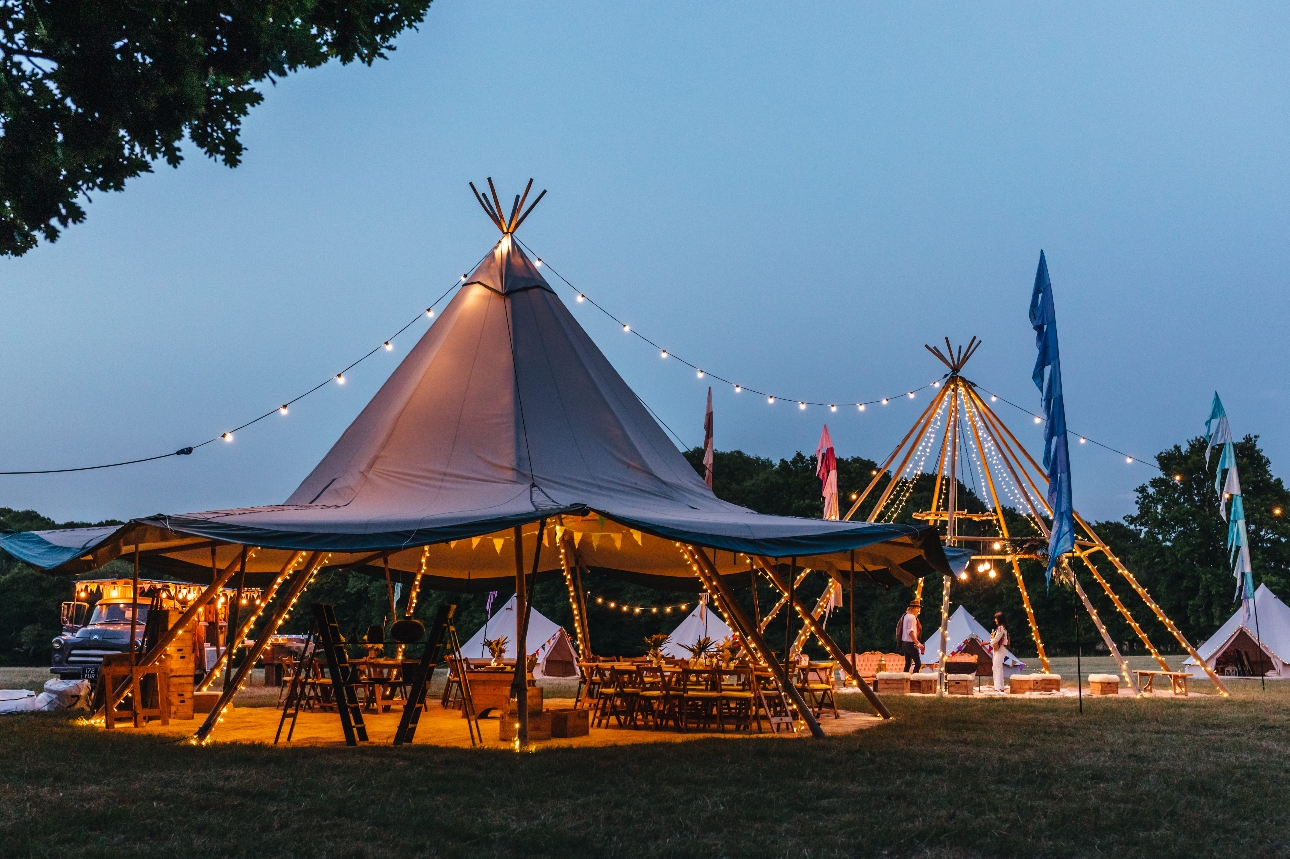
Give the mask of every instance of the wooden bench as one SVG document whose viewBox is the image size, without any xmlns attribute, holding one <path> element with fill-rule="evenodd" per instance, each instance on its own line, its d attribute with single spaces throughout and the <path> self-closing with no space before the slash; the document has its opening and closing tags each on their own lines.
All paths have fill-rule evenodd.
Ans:
<svg viewBox="0 0 1290 859">
<path fill-rule="evenodd" d="M 1190 675 L 1185 672 L 1173 672 L 1158 670 L 1133 670 L 1134 674 L 1137 679 L 1139 687 L 1143 694 L 1154 692 L 1153 686 L 1155 678 L 1159 676 L 1164 676 L 1170 679 L 1172 691 L 1174 695 L 1188 696 L 1187 679 Z"/>
</svg>

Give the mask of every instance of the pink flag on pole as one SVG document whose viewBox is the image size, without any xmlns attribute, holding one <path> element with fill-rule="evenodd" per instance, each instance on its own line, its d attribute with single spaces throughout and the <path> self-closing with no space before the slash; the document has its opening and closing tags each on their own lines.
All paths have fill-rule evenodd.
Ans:
<svg viewBox="0 0 1290 859">
<path fill-rule="evenodd" d="M 836 458 L 832 441 L 827 426 L 824 425 L 816 453 L 817 463 L 817 476 L 822 480 L 822 494 L 824 501 L 823 519 L 838 520 L 839 516 Z"/>
<path fill-rule="evenodd" d="M 712 390 L 709 386 L 707 397 L 707 403 L 704 424 L 705 437 L 704 446 L 703 464 L 705 468 L 705 482 L 710 489 L 713 485 L 713 463 L 714 459 Z"/>
</svg>

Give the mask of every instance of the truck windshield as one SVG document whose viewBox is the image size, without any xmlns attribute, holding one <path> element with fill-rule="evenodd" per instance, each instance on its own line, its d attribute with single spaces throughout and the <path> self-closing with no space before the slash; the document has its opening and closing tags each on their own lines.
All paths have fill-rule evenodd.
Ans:
<svg viewBox="0 0 1290 859">
<path fill-rule="evenodd" d="M 120 603 L 105 604 L 101 603 L 96 605 L 90 620 L 90 625 L 103 624 L 130 623 L 131 619 L 130 613 L 131 605 Z M 138 623 L 141 625 L 145 623 L 148 612 L 148 608 L 144 606 L 137 606 L 138 614 Z"/>
</svg>

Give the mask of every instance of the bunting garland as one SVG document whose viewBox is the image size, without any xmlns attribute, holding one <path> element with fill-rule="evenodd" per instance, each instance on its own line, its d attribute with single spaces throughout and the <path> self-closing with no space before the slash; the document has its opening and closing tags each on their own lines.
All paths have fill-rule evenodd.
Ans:
<svg viewBox="0 0 1290 859">
<path fill-rule="evenodd" d="M 1248 620 L 1250 602 L 1254 597 L 1253 575 L 1242 495 L 1230 424 L 1219 396 L 1215 391 L 1210 417 L 1206 422 L 1206 466 L 1213 448 L 1219 447 L 1221 451 L 1215 478 L 1215 490 L 1219 497 L 1220 514 L 1228 524 L 1228 541 L 1229 559 L 1236 582 L 1235 598 L 1241 600 Z"/>
</svg>

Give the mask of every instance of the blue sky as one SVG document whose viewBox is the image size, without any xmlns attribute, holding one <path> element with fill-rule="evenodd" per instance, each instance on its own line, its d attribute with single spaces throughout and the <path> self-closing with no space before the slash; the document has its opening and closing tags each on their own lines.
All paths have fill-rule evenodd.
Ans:
<svg viewBox="0 0 1290 859">
<path fill-rule="evenodd" d="M 672 351 L 737 382 L 803 399 L 853 401 L 909 390 L 941 374 L 922 344 L 983 338 L 966 376 L 1032 409 L 1037 404 L 1027 307 L 1039 250 L 1046 250 L 1055 288 L 1069 427 L 1143 457 L 1201 432 L 1214 388 L 1222 393 L 1236 433 L 1257 432 L 1280 474 L 1290 461 L 1283 357 L 1290 247 L 1290 83 L 1285 64 L 1290 12 L 1274 4 L 1002 5 L 511 4 L 441 0 L 389 58 L 371 68 L 333 65 L 280 80 L 245 125 L 246 163 L 231 171 L 192 153 L 184 165 L 132 181 L 124 193 L 95 195 L 87 222 L 19 260 L 0 260 L 5 309 L 0 470 L 70 466 L 151 455 L 211 438 L 327 378 L 390 335 L 467 270 L 497 238 L 465 184 L 492 176 L 508 197 L 530 176 L 550 191 L 519 236 L 578 287 Z M 0 506 L 33 507 L 59 519 L 121 517 L 280 502 L 293 490 L 426 327 L 420 321 L 385 352 L 291 409 L 192 456 L 127 469 L 57 477 L 0 477 Z M 812 450 L 826 420 L 841 454 L 883 458 L 915 417 L 917 401 L 848 413 L 774 405 L 716 387 L 717 445 L 775 457 Z M 580 304 L 573 310 L 629 383 L 690 444 L 700 444 L 706 383 Z M 1084 445 L 1073 450 L 1075 506 L 1096 519 L 1123 516 L 1150 469 Z M 1042 437 L 1028 417 L 1001 411 L 1034 450 Z"/>
</svg>

